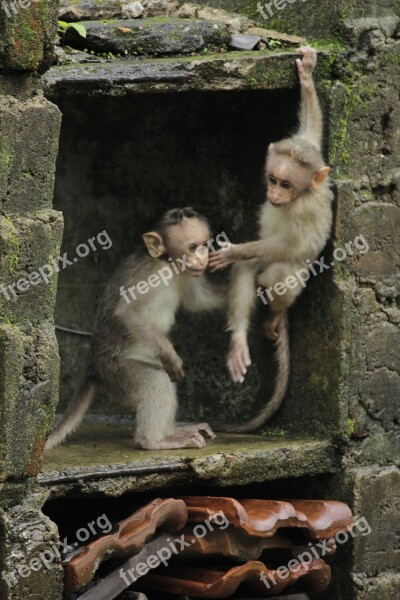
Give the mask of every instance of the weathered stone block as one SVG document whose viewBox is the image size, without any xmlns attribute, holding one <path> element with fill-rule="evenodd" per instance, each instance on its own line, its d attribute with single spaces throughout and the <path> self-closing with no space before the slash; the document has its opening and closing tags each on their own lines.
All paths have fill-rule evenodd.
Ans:
<svg viewBox="0 0 400 600">
<path fill-rule="evenodd" d="M 398 94 L 398 66 L 400 58 L 400 47 L 393 38 L 384 43 L 374 47 L 377 40 L 369 42 L 363 50 L 356 50 L 348 57 L 337 65 L 338 70 L 342 69 L 347 81 L 338 83 L 333 88 L 331 108 L 330 160 L 340 178 L 353 177 L 356 181 L 364 177 L 369 185 L 368 192 L 371 199 L 384 201 L 386 196 L 391 194 L 393 185 L 392 180 L 394 172 L 398 169 L 398 156 L 400 149 L 400 139 L 398 134 L 400 123 L 400 106 Z M 380 81 L 384 81 L 384 86 L 376 85 Z"/>
<path fill-rule="evenodd" d="M 5 96 L 12 96 L 20 101 L 26 100 L 38 95 L 38 94 L 42 88 L 40 80 L 36 77 L 34 73 L 26 73 L 15 76 L 15 74 L 0 74 L 0 97 Z M 40 88 L 38 90 L 38 84 L 40 84 Z"/>
<path fill-rule="evenodd" d="M 399 327 L 392 323 L 385 322 L 374 325 L 367 336 L 366 345 L 368 349 L 368 353 L 366 359 L 369 370 L 385 367 L 394 371 L 400 372 L 400 357 L 399 353 L 400 343 L 400 331 Z"/>
<path fill-rule="evenodd" d="M 368 578 L 362 575 L 354 575 L 353 578 L 357 591 L 356 596 L 356 600 L 397 600 L 400 596 L 400 574 L 392 572 L 394 573 L 387 573 L 375 578 Z"/>
<path fill-rule="evenodd" d="M 64 21 L 71 22 L 83 20 L 110 19 L 122 17 L 123 2 L 120 0 L 105 0 L 100 3 L 89 0 L 80 0 L 71 2 L 70 0 L 60 0 L 59 5 L 59 18 Z"/>
<path fill-rule="evenodd" d="M 358 254 L 348 259 L 347 263 L 355 274 L 359 277 L 362 282 L 374 284 L 378 292 L 381 296 L 395 299 L 400 290 L 400 277 L 398 268 L 400 253 L 400 207 L 390 204 L 375 202 L 369 202 L 356 210 L 348 228 L 348 239 L 351 240 L 360 234 L 364 236 L 370 249 L 362 255 Z"/>
<path fill-rule="evenodd" d="M 38 0 L 4 0 L 1 5 L 0 12 L 0 71 L 7 72 L 14 72 L 33 71 L 44 68 L 51 63 L 53 52 L 53 47 L 57 24 L 57 2 L 53 0 L 46 0 L 42 2 Z"/>
<path fill-rule="evenodd" d="M 357 366 L 358 383 L 357 388 L 361 393 L 356 395 L 364 408 L 353 406 L 352 416 L 355 420 L 355 435 L 361 437 L 368 432 L 377 434 L 377 426 L 383 427 L 385 431 L 394 431 L 398 428 L 397 423 L 400 416 L 400 408 L 398 400 L 400 396 L 400 360 L 398 350 L 400 346 L 400 332 L 397 325 L 384 321 L 369 326 L 360 328 L 359 332 L 355 337 L 356 352 L 362 357 Z"/>
<path fill-rule="evenodd" d="M 62 598 L 63 580 L 63 573 L 58 553 L 58 533 L 56 525 L 38 509 L 30 504 L 29 499 L 25 499 L 19 504 L 0 510 L 0 535 L 2 542 L 0 593 L 1 600 L 21 600 L 29 598 L 42 598 L 48 600 L 58 600 Z"/>
<path fill-rule="evenodd" d="M 398 551 L 398 531 L 400 519 L 400 472 L 395 466 L 383 469 L 363 468 L 355 471 L 354 508 L 355 514 L 365 517 L 371 529 L 371 534 L 359 536 L 354 540 L 354 572 L 363 574 L 372 577 L 391 569 L 396 570 L 399 564 Z"/>
<path fill-rule="evenodd" d="M 158 16 L 162 17 L 175 16 L 179 5 L 178 0 L 142 0 L 139 2 L 129 2 L 129 0 L 103 0 L 100 2 L 94 2 L 90 0 L 60 0 L 59 5 L 59 15 L 62 20 L 71 21 L 109 19 L 125 16 L 127 18 L 142 18 Z"/>
<path fill-rule="evenodd" d="M 383 466 L 395 464 L 400 467 L 400 433 L 397 428 L 391 431 L 384 431 L 382 428 L 379 432 L 369 435 L 358 449 L 359 453 L 358 462 L 364 464 L 378 464 Z"/>
<path fill-rule="evenodd" d="M 52 319 L 56 296 L 57 276 L 57 270 L 62 268 L 63 262 L 58 260 L 63 227 L 63 221 L 61 213 L 51 210 L 37 213 L 34 219 L 26 217 L 0 217 L 0 307 L 3 318 L 8 318 L 15 322 L 30 319 L 34 322 L 43 319 Z"/>
<path fill-rule="evenodd" d="M 366 16 L 380 17 L 400 12 L 397 0 L 339 0 L 334 3 L 317 0 L 311 0 L 294 2 L 293 0 L 274 1 L 260 0 L 210 0 L 196 0 L 196 4 L 208 5 L 241 12 L 259 21 L 268 21 L 270 26 L 274 25 L 278 29 L 289 32 L 297 32 L 301 35 L 312 34 L 313 37 L 325 39 L 330 36 L 337 35 L 343 24 L 345 18 L 358 18 Z M 298 17 L 300 11 L 302 19 Z"/>
<path fill-rule="evenodd" d="M 374 38 L 379 39 L 380 37 L 378 33 L 382 35 L 382 43 L 384 43 L 386 38 L 394 37 L 400 19 L 395 15 L 388 15 L 381 17 L 366 17 L 358 19 L 351 19 L 345 22 L 344 27 L 344 37 L 349 46 L 359 45 L 359 47 L 363 47 L 364 44 L 370 42 L 366 49 L 371 48 L 371 35 L 367 34 L 375 34 Z"/>
<path fill-rule="evenodd" d="M 55 171 L 61 116 L 57 107 L 42 97 L 38 96 L 21 101 L 9 96 L 0 97 L 0 210 L 10 213 L 25 213 L 51 207 L 53 195 Z"/>
<path fill-rule="evenodd" d="M 21 328 L 10 322 L 0 324 L 0 406 L 2 415 L 0 437 L 0 479 L 11 477 L 18 478 L 28 475 L 36 475 L 40 469 L 45 439 L 53 424 L 54 408 L 58 399 L 58 387 L 59 367 L 58 350 L 52 323 L 47 321 L 35 326 L 25 323 Z"/>
<path fill-rule="evenodd" d="M 67 43 L 73 47 L 90 49 L 99 52 L 141 55 L 161 55 L 188 54 L 194 52 L 200 52 L 205 49 L 219 49 L 227 48 L 231 38 L 228 28 L 224 25 L 208 21 L 175 19 L 166 20 L 146 19 L 140 21 L 131 19 L 122 21 L 114 20 L 106 23 L 94 21 L 83 21 L 87 34 L 86 38 L 82 38 L 75 29 L 68 27 L 65 38 Z"/>
<path fill-rule="evenodd" d="M 361 402 L 373 419 L 379 421 L 383 425 L 386 430 L 399 426 L 397 424 L 400 417 L 400 407 L 399 403 L 400 393 L 400 376 L 398 373 L 389 371 L 387 368 L 383 368 L 368 374 L 366 380 L 363 382 Z"/>
</svg>

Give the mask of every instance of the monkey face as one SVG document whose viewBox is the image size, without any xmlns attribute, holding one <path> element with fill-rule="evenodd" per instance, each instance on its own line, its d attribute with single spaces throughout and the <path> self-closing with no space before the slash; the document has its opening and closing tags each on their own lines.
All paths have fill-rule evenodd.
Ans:
<svg viewBox="0 0 400 600">
<path fill-rule="evenodd" d="M 313 179 L 313 170 L 306 166 L 301 164 L 286 156 L 277 154 L 273 154 L 268 158 L 267 167 L 267 198 L 273 205 L 278 206 L 286 205 L 293 201 L 309 188 Z"/>
<path fill-rule="evenodd" d="M 184 218 L 181 223 L 168 227 L 166 234 L 164 236 L 164 243 L 165 251 L 168 256 L 177 266 L 184 275 L 195 277 L 201 277 L 204 273 L 208 265 L 209 259 L 209 244 L 210 232 L 206 224 L 198 219 L 194 218 Z"/>
</svg>

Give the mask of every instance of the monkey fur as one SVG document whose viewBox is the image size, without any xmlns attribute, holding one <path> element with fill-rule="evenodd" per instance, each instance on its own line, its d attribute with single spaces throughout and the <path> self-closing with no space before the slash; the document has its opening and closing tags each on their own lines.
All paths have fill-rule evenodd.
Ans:
<svg viewBox="0 0 400 600">
<path fill-rule="evenodd" d="M 328 175 L 330 170 L 325 164 L 321 153 L 323 124 L 321 111 L 312 76 L 317 60 L 315 51 L 310 48 L 301 48 L 302 59 L 296 59 L 301 88 L 300 126 L 295 136 L 269 145 L 266 164 L 267 198 L 261 209 L 259 241 L 233 245 L 225 252 L 219 251 L 211 254 L 210 267 L 213 272 L 235 262 L 230 284 L 228 303 L 229 319 L 228 329 L 232 332 L 227 364 L 233 380 L 241 383 L 251 362 L 247 341 L 247 336 L 251 315 L 256 299 L 255 289 L 260 286 L 271 291 L 270 300 L 271 315 L 264 325 L 264 334 L 275 342 L 278 373 L 273 396 L 260 413 L 247 423 L 225 427 L 223 431 L 238 432 L 251 432 L 261 427 L 280 407 L 287 389 L 289 374 L 289 344 L 287 312 L 303 289 L 299 280 L 292 276 L 291 284 L 283 294 L 271 293 L 277 283 L 285 281 L 301 269 L 307 269 L 320 254 L 329 238 L 332 224 L 332 194 Z"/>
<path fill-rule="evenodd" d="M 143 449 L 171 449 L 187 447 L 205 447 L 204 435 L 215 437 L 207 423 L 178 426 L 174 421 L 177 408 L 176 383 L 184 377 L 183 364 L 167 336 L 175 321 L 176 312 L 180 306 L 192 312 L 208 311 L 222 308 L 226 305 L 225 290 L 211 284 L 203 275 L 208 262 L 208 249 L 205 244 L 209 238 L 209 228 L 204 218 L 191 209 L 174 209 L 165 214 L 163 224 L 158 229 L 142 236 L 150 255 L 132 255 L 127 258 L 111 280 L 99 304 L 86 372 L 76 393 L 66 412 L 47 441 L 46 450 L 57 446 L 76 429 L 97 393 L 101 392 L 112 400 L 136 412 L 135 445 Z M 149 286 L 148 293 L 126 298 L 126 291 L 166 268 L 173 274 L 168 285 Z M 201 256 L 189 261 L 184 272 L 173 268 L 169 260 L 179 260 L 184 254 L 194 258 L 193 248 L 204 247 Z"/>
</svg>

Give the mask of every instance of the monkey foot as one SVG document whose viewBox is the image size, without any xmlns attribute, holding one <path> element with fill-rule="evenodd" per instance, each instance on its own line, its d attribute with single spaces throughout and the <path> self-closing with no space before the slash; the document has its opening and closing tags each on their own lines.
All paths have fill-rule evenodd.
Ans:
<svg viewBox="0 0 400 600">
<path fill-rule="evenodd" d="M 279 312 L 281 313 L 276 313 L 264 321 L 263 326 L 263 332 L 266 338 L 276 342 L 279 336 L 279 331 L 285 312 Z"/>
<path fill-rule="evenodd" d="M 182 425 L 177 427 L 174 432 L 176 435 L 180 435 L 180 433 L 189 434 L 195 434 L 201 432 L 207 434 L 207 436 L 215 439 L 216 435 L 208 424 L 209 423 L 197 423 L 193 424 Z"/>
<path fill-rule="evenodd" d="M 183 430 L 177 429 L 174 433 L 166 437 L 161 440 L 155 441 L 142 440 L 137 442 L 137 447 L 147 450 L 158 449 L 165 450 L 169 449 L 192 448 L 203 448 L 206 446 L 206 442 L 203 436 L 198 432 L 188 432 Z"/>
</svg>

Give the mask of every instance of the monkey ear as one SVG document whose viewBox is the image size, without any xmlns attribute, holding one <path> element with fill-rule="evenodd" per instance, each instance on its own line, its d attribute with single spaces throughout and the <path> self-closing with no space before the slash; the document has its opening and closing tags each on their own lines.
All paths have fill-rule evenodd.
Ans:
<svg viewBox="0 0 400 600">
<path fill-rule="evenodd" d="M 163 255 L 166 251 L 163 240 L 162 236 L 157 232 L 149 232 L 142 235 L 142 238 L 147 249 L 149 253 L 153 258 L 157 258 Z"/>
<path fill-rule="evenodd" d="M 314 189 L 318 189 L 324 182 L 328 176 L 331 170 L 330 167 L 322 167 L 314 172 L 314 174 L 312 180 L 310 184 L 310 187 Z"/>
</svg>

